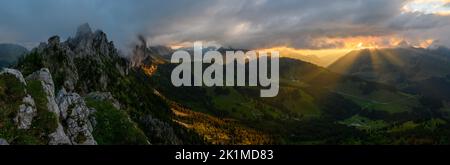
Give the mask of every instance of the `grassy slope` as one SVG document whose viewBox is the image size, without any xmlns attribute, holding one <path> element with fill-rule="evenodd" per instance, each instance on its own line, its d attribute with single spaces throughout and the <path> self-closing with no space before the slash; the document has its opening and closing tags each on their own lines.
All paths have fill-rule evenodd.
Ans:
<svg viewBox="0 0 450 165">
<path fill-rule="evenodd" d="M 114 107 L 110 102 L 87 99 L 86 101 L 88 106 L 96 109 L 94 114 L 96 121 L 96 125 L 93 132 L 94 137 L 98 144 L 108 145 L 129 144 L 148 144 L 147 138 L 143 132 L 137 126 L 128 116 L 125 111 L 119 110 Z"/>
<path fill-rule="evenodd" d="M 416 127 L 412 130 L 403 130 L 395 133 L 387 131 L 403 123 L 412 122 L 429 122 L 435 120 L 441 120 L 439 116 L 429 116 L 420 97 L 401 92 L 392 87 L 367 81 L 353 77 L 342 76 L 328 71 L 307 63 L 288 59 L 281 61 L 282 74 L 280 93 L 277 97 L 263 99 L 259 97 L 259 88 L 240 88 L 228 87 L 212 88 L 190 87 L 173 88 L 166 82 L 170 82 L 170 67 L 164 66 L 154 75 L 155 87 L 175 101 L 197 112 L 205 113 L 213 117 L 230 118 L 250 128 L 272 135 L 274 143 L 289 144 L 401 144 L 409 142 L 416 144 L 437 143 L 445 143 L 446 141 L 438 140 L 448 137 L 445 130 L 446 124 L 435 124 L 435 130 L 424 126 Z M 405 141 L 397 141 L 398 138 L 403 138 L 413 136 Z"/>
</svg>

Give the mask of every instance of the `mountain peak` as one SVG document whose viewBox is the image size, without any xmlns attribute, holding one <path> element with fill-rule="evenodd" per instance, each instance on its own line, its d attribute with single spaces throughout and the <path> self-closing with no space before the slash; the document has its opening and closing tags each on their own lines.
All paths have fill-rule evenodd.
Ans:
<svg viewBox="0 0 450 165">
<path fill-rule="evenodd" d="M 60 42 L 60 37 L 56 35 L 51 37 L 48 39 L 48 44 L 52 46 L 55 46 L 59 44 Z"/>
<path fill-rule="evenodd" d="M 94 56 L 101 55 L 106 55 L 117 54 L 116 49 L 112 41 L 108 41 L 107 34 L 100 30 L 93 31 L 88 23 L 86 23 L 79 26 L 76 33 L 76 37 L 69 37 L 65 43 L 72 50 L 76 56 L 81 56 L 81 57 L 85 56 L 94 55 Z"/>
<path fill-rule="evenodd" d="M 133 50 L 131 57 L 131 65 L 134 67 L 141 67 L 142 65 L 147 66 L 153 65 L 154 64 L 158 64 L 165 63 L 163 56 L 167 55 L 172 53 L 173 50 L 167 47 L 163 46 L 153 46 L 147 47 L 147 43 L 146 39 L 142 36 L 138 36 L 139 41 Z"/>
<path fill-rule="evenodd" d="M 83 23 L 85 24 L 80 25 L 77 30 L 76 37 L 86 36 L 87 35 L 92 34 L 92 30 L 89 24 L 87 23 Z"/>
</svg>

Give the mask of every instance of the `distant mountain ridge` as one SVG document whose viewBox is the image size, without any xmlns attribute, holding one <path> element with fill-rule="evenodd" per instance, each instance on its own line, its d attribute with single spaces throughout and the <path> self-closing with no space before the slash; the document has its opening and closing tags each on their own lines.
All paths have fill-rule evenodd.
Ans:
<svg viewBox="0 0 450 165">
<path fill-rule="evenodd" d="M 435 49 L 411 48 L 370 49 L 356 50 L 351 52 L 339 59 L 327 68 L 335 72 L 360 77 L 367 80 L 390 84 L 400 87 L 403 84 L 427 79 L 433 77 L 444 77 L 450 74 L 450 49 L 442 47 Z"/>
<path fill-rule="evenodd" d="M 16 62 L 21 56 L 26 54 L 28 51 L 25 47 L 15 44 L 0 44 L 0 68 L 5 67 Z"/>
</svg>

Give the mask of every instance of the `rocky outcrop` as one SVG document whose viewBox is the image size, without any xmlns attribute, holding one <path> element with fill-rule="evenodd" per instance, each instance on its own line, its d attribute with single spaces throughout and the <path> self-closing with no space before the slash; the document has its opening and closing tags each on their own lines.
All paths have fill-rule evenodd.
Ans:
<svg viewBox="0 0 450 165">
<path fill-rule="evenodd" d="M 49 111 L 55 113 L 58 117 L 58 124 L 57 128 L 54 133 L 50 134 L 50 144 L 87 144 L 92 145 L 96 143 L 91 133 L 93 129 L 90 119 L 91 114 L 94 110 L 88 108 L 85 103 L 83 99 L 76 93 L 68 93 L 64 88 L 60 90 L 57 96 L 55 96 L 55 88 L 52 76 L 50 72 L 46 67 L 40 70 L 33 73 L 27 77 L 27 80 L 37 80 L 41 82 L 48 101 L 47 106 Z"/>
<path fill-rule="evenodd" d="M 87 57 L 85 56 L 94 57 L 98 57 L 101 55 L 105 55 L 110 56 L 118 53 L 114 46 L 113 42 L 108 41 L 106 34 L 100 30 L 96 30 L 94 33 L 89 25 L 86 23 L 78 27 L 75 38 L 69 38 L 65 44 L 69 45 L 70 50 L 74 52 L 76 57 Z"/>
<path fill-rule="evenodd" d="M 55 132 L 52 133 L 48 135 L 50 140 L 49 143 L 49 145 L 68 145 L 72 144 L 72 143 L 67 135 L 65 134 L 63 126 L 59 123 L 58 124 L 58 125 L 55 131 Z"/>
<path fill-rule="evenodd" d="M 83 23 L 85 24 L 80 25 L 77 30 L 76 35 L 76 36 L 82 38 L 80 37 L 84 37 L 88 36 L 92 34 L 92 29 L 91 29 L 89 24 L 87 23 Z"/>
<path fill-rule="evenodd" d="M 78 72 L 76 71 L 76 67 L 74 63 L 74 58 L 69 58 L 76 55 L 70 50 L 69 46 L 65 43 L 60 43 L 60 36 L 53 36 L 48 39 L 48 43 L 42 43 L 36 48 L 31 51 L 32 54 L 37 54 L 41 55 L 44 60 L 42 63 L 47 63 L 46 67 L 54 74 L 60 75 L 64 75 L 64 78 L 62 84 L 54 84 L 56 89 L 63 87 L 70 91 L 75 90 L 75 84 L 78 82 L 79 78 Z M 54 59 L 59 59 L 55 62 Z"/>
<path fill-rule="evenodd" d="M 137 68 L 154 65 L 162 64 L 166 62 L 166 61 L 162 56 L 162 55 L 158 53 L 166 53 L 162 50 L 159 50 L 162 48 L 152 47 L 147 47 L 147 42 L 144 37 L 140 36 L 139 38 L 140 42 L 133 50 L 131 58 L 130 57 L 131 66 Z M 167 51 L 169 51 L 169 48 L 167 48 Z"/>
<path fill-rule="evenodd" d="M 2 68 L 4 69 L 0 72 L 0 75 L 7 74 L 14 75 L 19 81 L 25 85 L 27 84 L 22 74 L 19 70 L 6 68 Z"/>
<path fill-rule="evenodd" d="M 67 135 L 69 136 L 72 143 L 73 144 L 93 145 L 97 144 L 92 134 L 93 129 L 93 125 L 91 121 L 96 119 L 91 118 L 96 109 L 91 109 L 87 107 L 85 102 L 84 102 L 83 98 L 76 93 L 67 93 L 64 88 L 58 92 L 57 101 L 60 108 L 61 113 L 61 117 L 67 126 L 66 131 Z"/>
<path fill-rule="evenodd" d="M 59 47 L 60 43 L 60 37 L 58 36 L 53 36 L 49 38 L 48 41 L 48 45 L 51 47 L 56 48 L 54 47 Z"/>
<path fill-rule="evenodd" d="M 27 80 L 36 80 L 41 81 L 43 89 L 46 94 L 48 102 L 47 104 L 48 110 L 51 112 L 55 112 L 53 113 L 58 114 L 60 113 L 59 110 L 58 105 L 57 107 L 54 97 L 55 99 L 55 92 L 54 94 L 55 88 L 52 76 L 50 73 L 49 69 L 46 68 L 42 68 L 42 69 L 33 73 L 27 77 Z"/>
<path fill-rule="evenodd" d="M 0 138 L 0 145 L 9 145 L 9 143 L 4 139 Z"/>
<path fill-rule="evenodd" d="M 23 105 L 22 103 L 19 107 L 19 110 L 17 115 L 14 119 L 14 121 L 17 125 L 18 129 L 29 129 L 32 123 L 33 119 L 37 114 L 37 109 L 36 111 L 35 103 L 33 99 L 30 95 L 27 95 L 27 96 L 23 98 Z"/>
<path fill-rule="evenodd" d="M 37 80 L 41 82 L 44 91 L 46 95 L 47 101 L 47 105 L 48 111 L 55 113 L 57 117 L 58 116 L 60 115 L 60 111 L 58 105 L 56 104 L 55 97 L 55 92 L 54 94 L 55 89 L 53 80 L 52 76 L 50 72 L 47 68 L 43 68 L 38 71 L 35 72 L 28 76 L 27 75 L 27 80 Z M 55 131 L 49 135 L 50 139 L 50 140 L 49 144 L 53 145 L 70 144 L 71 144 L 71 142 L 68 137 L 65 133 L 62 124 L 61 125 L 59 118 L 58 120 L 57 127 Z"/>
<path fill-rule="evenodd" d="M 33 119 L 36 115 L 37 111 L 35 105 L 35 103 L 33 99 L 30 95 L 26 95 L 22 100 L 22 104 L 19 107 L 17 114 L 13 120 L 16 124 L 19 130 L 20 129 L 29 129 L 32 123 Z M 0 76 L 1 75 L 7 74 L 15 76 L 20 82 L 26 86 L 27 84 L 22 74 L 19 70 L 5 68 L 0 72 Z"/>
<path fill-rule="evenodd" d="M 13 75 L 24 84 L 31 81 L 36 81 L 40 82 L 42 89 L 42 95 L 45 99 L 44 106 L 46 102 L 46 109 L 41 109 L 55 114 L 56 118 L 56 129 L 51 133 L 47 135 L 39 135 L 48 137 L 48 144 L 53 145 L 96 145 L 97 143 L 92 134 L 95 124 L 95 118 L 93 118 L 95 110 L 87 107 L 83 97 L 76 93 L 72 92 L 67 92 L 64 87 L 59 91 L 57 96 L 55 96 L 55 87 L 52 75 L 48 68 L 43 68 L 31 74 L 24 79 L 20 71 L 12 69 L 4 69 L 2 74 L 9 74 Z M 25 130 L 30 129 L 34 119 L 38 114 L 36 103 L 32 96 L 25 91 L 25 97 L 23 98 L 16 115 L 13 119 L 14 123 L 17 125 L 17 129 L 21 129 Z M 120 107 L 117 100 L 114 99 L 110 93 L 93 92 L 90 96 L 97 99 L 102 99 L 109 100 L 115 104 L 115 106 Z M 1 144 L 7 144 L 6 140 L 2 140 Z"/>
<path fill-rule="evenodd" d="M 68 92 L 63 87 L 55 96 L 55 87 L 52 75 L 48 68 L 43 68 L 33 73 L 26 78 L 28 80 L 37 80 L 41 82 L 45 95 L 46 93 L 48 111 L 55 113 L 58 118 L 56 131 L 48 135 L 50 140 L 49 144 L 54 145 L 58 145 L 69 144 L 76 145 L 80 144 L 85 145 L 93 145 L 97 144 L 92 134 L 93 128 L 92 121 L 96 119 L 91 118 L 92 114 L 95 110 L 87 107 L 82 97 L 76 93 Z M 27 112 L 19 118 L 25 127 L 29 120 L 24 120 L 29 116 Z"/>
<path fill-rule="evenodd" d="M 60 90 L 63 86 L 68 92 L 76 92 L 83 95 L 95 91 L 108 91 L 108 89 L 111 84 L 116 82 L 117 77 L 128 75 L 130 67 L 127 59 L 120 56 L 112 41 L 109 41 L 105 33 L 100 30 L 93 31 L 88 24 L 83 24 L 77 29 L 76 36 L 68 38 L 66 41 L 62 42 L 58 36 L 54 36 L 49 39 L 47 43 L 42 43 L 36 48 L 31 51 L 32 54 L 36 54 L 42 56 L 42 64 L 50 70 L 57 79 L 55 79 L 55 85 L 56 91 Z"/>
<path fill-rule="evenodd" d="M 65 41 L 61 41 L 59 36 L 54 36 L 49 38 L 47 43 L 42 43 L 36 48 L 32 50 L 30 54 L 37 56 L 44 68 L 37 71 L 28 76 L 26 80 L 39 80 L 42 84 L 48 100 L 48 111 L 55 113 L 58 117 L 58 126 L 54 133 L 50 134 L 50 144 L 97 144 L 92 134 L 93 128 L 95 121 L 92 114 L 95 110 L 87 107 L 83 99 L 80 95 L 84 95 L 96 91 L 108 91 L 112 83 L 116 84 L 119 77 L 127 75 L 129 67 L 126 59 L 120 56 L 112 41 L 108 41 L 106 34 L 100 30 L 93 31 L 88 24 L 83 24 L 77 29 L 76 36 L 70 37 Z M 102 93 L 98 92 L 91 96 L 98 98 L 111 100 L 116 108 L 120 109 L 120 105 L 117 100 L 113 100 L 111 93 Z M 17 68 L 25 70 L 30 70 L 29 65 L 18 63 Z M 7 72 L 15 73 L 12 70 Z"/>
<path fill-rule="evenodd" d="M 138 141 L 154 138 L 162 144 L 180 144 L 181 140 L 178 137 L 170 119 L 165 117 L 152 118 L 152 113 L 170 116 L 163 102 L 158 102 L 158 96 L 151 94 L 152 87 L 143 84 L 148 82 L 138 69 L 130 67 L 130 61 L 119 54 L 113 43 L 107 39 L 106 34 L 99 30 L 93 32 L 87 23 L 79 27 L 74 38 L 70 37 L 65 41 L 61 41 L 59 36 L 50 37 L 47 43 L 42 43 L 14 66 L 27 74 L 26 80 L 34 80 L 30 84 L 36 85 L 36 80 L 40 81 L 43 88 L 44 95 L 40 91 L 39 95 L 45 97 L 48 111 L 57 115 L 57 125 L 47 125 L 55 131 L 46 129 L 42 135 L 38 135 L 39 144 L 46 143 L 54 145 L 66 144 L 73 145 L 97 144 L 93 132 L 97 125 L 102 126 L 104 120 L 97 124 L 95 116 L 100 114 L 105 109 L 98 109 L 97 114 L 95 109 L 91 108 L 86 105 L 85 99 L 92 98 L 96 100 L 106 101 L 119 110 L 126 108 L 127 112 L 120 112 L 122 120 L 125 116 L 130 122 L 139 126 L 129 127 L 140 133 L 145 132 Z M 171 50 L 160 48 L 147 48 L 144 43 L 138 50 L 144 52 L 142 58 L 138 57 L 139 64 L 143 64 L 144 69 L 149 66 L 151 72 L 157 69 L 152 65 L 158 65 L 158 61 L 164 58 L 157 56 L 152 56 L 154 52 L 164 53 Z M 23 123 L 23 128 L 28 128 L 31 111 L 25 105 L 22 115 L 17 118 L 17 123 Z M 45 104 L 41 98 L 35 98 L 38 118 Z M 13 70 L 8 70 L 1 74 L 13 74 L 25 84 L 25 78 Z M 49 118 L 53 121 L 55 115 L 44 112 Z M 123 101 L 123 106 L 114 98 L 113 94 Z M 131 117 L 127 114 L 142 114 L 143 115 Z M 22 95 L 15 100 L 20 103 Z M 118 132 L 111 132 L 112 136 Z M 26 105 L 33 107 L 31 103 Z"/>
</svg>

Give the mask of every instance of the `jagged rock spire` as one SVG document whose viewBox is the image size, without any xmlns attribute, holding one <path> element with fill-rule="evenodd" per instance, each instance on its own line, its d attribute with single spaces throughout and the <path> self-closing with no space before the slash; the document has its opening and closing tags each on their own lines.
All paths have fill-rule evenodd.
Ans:
<svg viewBox="0 0 450 165">
<path fill-rule="evenodd" d="M 92 30 L 89 24 L 87 23 L 83 23 L 85 24 L 80 25 L 77 30 L 76 37 L 81 37 L 92 34 Z"/>
<path fill-rule="evenodd" d="M 48 39 L 48 44 L 53 47 L 59 45 L 60 43 L 60 37 L 58 36 L 53 36 Z"/>
</svg>

